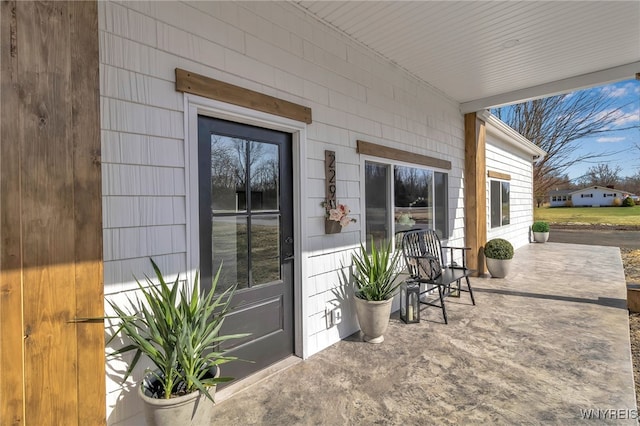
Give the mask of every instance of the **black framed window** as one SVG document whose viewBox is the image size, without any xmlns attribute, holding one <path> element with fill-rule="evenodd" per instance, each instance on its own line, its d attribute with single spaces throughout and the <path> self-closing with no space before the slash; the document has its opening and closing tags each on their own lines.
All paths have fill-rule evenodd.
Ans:
<svg viewBox="0 0 640 426">
<path fill-rule="evenodd" d="M 389 238 L 389 175 L 390 173 L 388 165 L 370 162 L 366 162 L 365 167 L 365 200 L 366 240 L 367 246 L 371 245 L 371 238 L 377 245 L 381 240 Z"/>
<path fill-rule="evenodd" d="M 420 167 L 388 164 L 369 161 L 365 161 L 365 195 L 367 244 L 372 238 L 376 241 L 390 238 L 395 232 L 405 230 L 417 228 L 434 228 L 441 238 L 448 238 L 448 174 Z"/>
<path fill-rule="evenodd" d="M 510 183 L 504 181 L 492 180 L 490 181 L 491 227 L 493 228 L 508 225 L 510 222 Z"/>
</svg>

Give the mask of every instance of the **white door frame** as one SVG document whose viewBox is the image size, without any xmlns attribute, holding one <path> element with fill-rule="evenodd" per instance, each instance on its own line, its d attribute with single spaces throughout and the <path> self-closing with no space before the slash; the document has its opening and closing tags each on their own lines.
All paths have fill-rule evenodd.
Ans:
<svg viewBox="0 0 640 426">
<path fill-rule="evenodd" d="M 306 157 L 307 136 L 305 123 L 195 95 L 185 93 L 184 98 L 185 169 L 186 221 L 187 246 L 186 259 L 189 280 L 192 280 L 200 263 L 199 255 L 198 180 L 198 114 L 285 132 L 292 135 L 293 180 L 294 262 L 294 274 L 293 278 L 294 302 L 293 312 L 294 327 L 295 355 L 304 358 L 308 356 L 303 339 L 306 334 L 306 325 L 304 319 L 304 302 L 308 296 L 302 283 L 302 278 L 306 269 L 304 242 L 306 238 L 303 221 L 306 216 L 302 193 L 302 183 L 306 181 L 306 168 L 302 166 Z"/>
</svg>

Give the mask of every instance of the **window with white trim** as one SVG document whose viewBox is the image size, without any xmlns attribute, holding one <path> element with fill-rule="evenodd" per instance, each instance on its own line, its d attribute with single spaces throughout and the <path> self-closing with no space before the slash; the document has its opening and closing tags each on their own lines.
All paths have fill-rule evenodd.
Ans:
<svg viewBox="0 0 640 426">
<path fill-rule="evenodd" d="M 495 180 L 490 180 L 490 199 L 491 221 L 491 228 L 494 228 L 507 225 L 510 223 L 510 183 L 505 181 Z"/>
<path fill-rule="evenodd" d="M 405 230 L 419 228 L 428 228 L 435 229 L 439 236 L 445 240 L 448 236 L 448 174 L 424 167 L 403 165 L 369 161 L 365 161 L 365 208 L 366 238 L 369 245 L 372 237 L 376 243 L 383 239 L 390 239 L 395 232 Z"/>
</svg>

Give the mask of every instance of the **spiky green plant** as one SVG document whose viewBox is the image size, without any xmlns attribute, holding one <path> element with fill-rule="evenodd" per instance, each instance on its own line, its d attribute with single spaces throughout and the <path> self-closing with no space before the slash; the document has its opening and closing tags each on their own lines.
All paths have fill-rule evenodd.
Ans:
<svg viewBox="0 0 640 426">
<path fill-rule="evenodd" d="M 186 394 L 199 390 L 213 401 L 208 389 L 215 384 L 232 380 L 232 377 L 212 377 L 210 371 L 219 365 L 236 359 L 218 351 L 219 344 L 226 340 L 243 337 L 248 334 L 239 334 L 222 336 L 219 333 L 236 287 L 231 287 L 218 295 L 214 295 L 221 269 L 217 271 L 212 283 L 212 287 L 207 293 L 200 295 L 197 272 L 192 285 L 188 285 L 180 289 L 179 275 L 171 286 L 167 284 L 157 264 L 151 259 L 158 285 L 145 275 L 146 287 L 136 279 L 142 298 L 128 299 L 128 304 L 124 309 L 113 302 L 108 302 L 117 315 L 113 317 L 119 321 L 119 327 L 110 340 L 122 333 L 131 340 L 130 344 L 111 354 L 115 356 L 131 351 L 135 351 L 134 357 L 125 374 L 124 381 L 128 378 L 144 353 L 157 368 L 150 371 L 160 384 L 161 390 L 159 397 L 168 399 L 179 394 Z"/>
<path fill-rule="evenodd" d="M 355 296 L 370 301 L 380 301 L 387 300 L 394 296 L 401 283 L 395 281 L 400 272 L 397 266 L 398 261 L 400 257 L 400 251 L 393 251 L 392 241 L 382 241 L 379 248 L 377 248 L 372 237 L 371 246 L 371 253 L 369 254 L 363 244 L 360 244 L 360 248 L 358 253 L 352 255 L 352 260 L 355 270 L 353 274 L 356 289 Z"/>
</svg>

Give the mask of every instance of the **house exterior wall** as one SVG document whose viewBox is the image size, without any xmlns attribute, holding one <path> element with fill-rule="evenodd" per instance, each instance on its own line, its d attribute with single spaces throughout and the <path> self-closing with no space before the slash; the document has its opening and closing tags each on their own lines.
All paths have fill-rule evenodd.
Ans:
<svg viewBox="0 0 640 426">
<path fill-rule="evenodd" d="M 550 196 L 549 199 L 550 207 L 565 207 L 572 202 L 572 198 L 571 194 L 566 193 L 568 194 L 562 194 Z"/>
<path fill-rule="evenodd" d="M 490 183 L 493 178 L 487 178 L 487 240 L 494 238 L 503 238 L 511 242 L 516 249 L 530 242 L 529 229 L 533 221 L 533 168 L 531 155 L 506 142 L 487 124 L 487 133 L 486 156 L 487 171 L 495 171 L 510 175 L 510 224 L 492 228 L 490 211 L 491 205 Z"/>
<path fill-rule="evenodd" d="M 614 200 L 617 199 L 622 202 L 625 194 L 622 190 L 612 189 L 604 187 L 590 187 L 576 191 L 571 194 L 572 205 L 577 207 L 586 206 L 613 206 Z"/>
<path fill-rule="evenodd" d="M 359 139 L 451 161 L 449 176 L 449 215 L 452 228 L 448 243 L 463 244 L 462 176 L 464 160 L 463 121 L 458 105 L 390 63 L 311 18 L 291 4 L 271 2 L 199 2 L 194 4 L 173 2 L 140 2 L 118 3 L 107 1 L 99 3 L 105 295 L 118 304 L 135 295 L 134 275 L 152 274 L 148 259 L 151 255 L 170 279 L 185 270 L 189 279 L 194 271 L 189 219 L 194 207 L 189 179 L 187 125 L 184 94 L 175 91 L 174 69 L 178 67 L 313 108 L 313 122 L 306 127 L 303 156 L 300 160 L 303 216 L 298 219 L 304 231 L 295 267 L 305 272 L 297 284 L 304 296 L 297 308 L 301 324 L 301 357 L 312 355 L 359 329 L 351 306 L 343 306 L 343 322 L 327 330 L 324 314 L 328 303 L 334 301 L 340 265 L 364 238 L 360 156 L 354 150 Z M 145 366 L 141 366 L 126 384 L 119 383 L 124 364 L 111 359 L 107 367 L 107 412 L 109 424 L 132 424 L 141 410 L 134 386 Z M 337 158 L 337 200 L 349 205 L 357 222 L 336 235 L 324 234 L 324 151 L 335 150 Z M 513 218 L 525 222 L 525 200 L 513 200 Z M 509 171 L 526 185 L 526 174 L 517 167 Z M 520 227 L 511 226 L 507 231 L 520 241 Z"/>
</svg>

